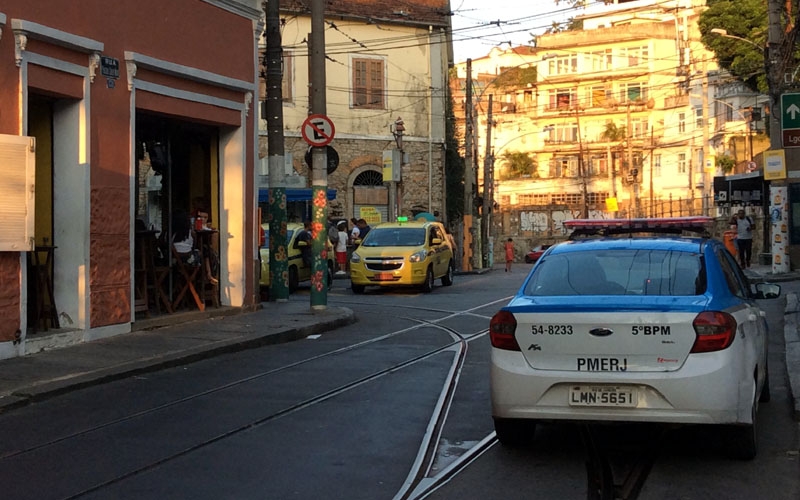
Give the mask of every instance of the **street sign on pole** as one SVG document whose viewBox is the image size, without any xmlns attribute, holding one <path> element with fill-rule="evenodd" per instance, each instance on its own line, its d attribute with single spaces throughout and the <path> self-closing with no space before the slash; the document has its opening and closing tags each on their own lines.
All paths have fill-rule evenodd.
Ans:
<svg viewBox="0 0 800 500">
<path fill-rule="evenodd" d="M 784 148 L 800 147 L 800 93 L 787 93 L 781 95 L 781 118 L 782 144 Z"/>
<path fill-rule="evenodd" d="M 320 114 L 312 114 L 305 119 L 302 125 L 301 130 L 302 137 L 309 145 L 317 147 L 323 147 L 328 145 L 333 140 L 335 133 L 335 128 L 332 121 L 326 115 Z"/>
</svg>

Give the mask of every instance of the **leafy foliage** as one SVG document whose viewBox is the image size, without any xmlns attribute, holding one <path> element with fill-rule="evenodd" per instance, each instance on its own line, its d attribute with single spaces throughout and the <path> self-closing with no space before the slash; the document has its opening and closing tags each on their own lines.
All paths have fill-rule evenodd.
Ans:
<svg viewBox="0 0 800 500">
<path fill-rule="evenodd" d="M 464 185 L 465 163 L 464 159 L 459 153 L 459 143 L 456 134 L 454 107 L 451 95 L 447 102 L 446 113 L 445 150 L 446 203 L 447 221 L 456 221 L 462 219 L 464 208 Z M 451 78 L 455 77 L 451 71 Z"/>
<path fill-rule="evenodd" d="M 766 47 L 768 32 L 768 16 L 766 4 L 763 0 L 707 0 L 708 9 L 700 15 L 698 22 L 702 43 L 716 54 L 720 67 L 727 70 L 752 90 L 764 93 L 768 91 L 765 69 L 765 53 L 757 47 Z M 742 40 L 712 32 L 713 29 L 721 29 L 726 31 L 728 35 L 741 38 Z"/>
<path fill-rule="evenodd" d="M 724 154 L 716 157 L 716 164 L 717 168 L 721 169 L 723 172 L 728 173 L 732 172 L 735 166 L 735 162 L 734 158 L 726 154 Z"/>
<path fill-rule="evenodd" d="M 619 126 L 615 123 L 610 121 L 605 124 L 603 132 L 601 134 L 601 138 L 607 141 L 612 142 L 620 142 L 624 141 L 627 137 L 627 130 L 625 126 Z"/>
<path fill-rule="evenodd" d="M 524 176 L 530 176 L 534 178 L 538 178 L 538 174 L 536 162 L 528 153 L 516 151 L 510 151 L 502 154 L 500 157 L 502 164 L 500 180 L 518 179 Z"/>
</svg>

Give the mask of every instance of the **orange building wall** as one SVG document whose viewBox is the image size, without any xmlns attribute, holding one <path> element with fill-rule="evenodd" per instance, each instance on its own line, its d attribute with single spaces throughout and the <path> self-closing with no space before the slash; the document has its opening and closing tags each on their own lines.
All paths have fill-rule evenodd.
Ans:
<svg viewBox="0 0 800 500">
<path fill-rule="evenodd" d="M 254 31 L 252 21 L 199 0 L 115 0 L 49 0 L 43 3 L 24 0 L 4 0 L 0 10 L 8 17 L 0 44 L 0 133 L 19 134 L 19 70 L 14 63 L 14 38 L 11 26 L 11 19 L 22 19 L 102 42 L 104 46 L 103 55 L 120 60 L 120 76 L 114 88 L 108 88 L 99 68 L 91 90 L 91 128 L 90 175 L 91 179 L 90 270 L 91 307 L 90 327 L 128 322 L 130 317 L 130 254 L 129 250 L 130 94 L 127 88 L 124 50 L 246 81 L 252 81 L 254 76 L 253 57 Z M 0 254 L 0 341 L 12 339 L 19 326 L 19 253 Z M 242 121 L 238 112 L 156 96 L 138 91 L 137 98 L 144 106 L 207 122 L 239 126 Z M 75 95 L 74 76 L 30 66 L 32 82 L 46 92 L 62 95 Z M 88 56 L 31 39 L 27 48 L 88 66 Z M 247 135 L 248 179 L 254 179 L 253 113 L 251 104 Z M 243 101 L 241 93 L 215 89 L 227 98 Z M 190 89 L 197 83 L 176 79 L 179 88 Z M 243 193 L 248 207 L 254 203 L 253 189 Z M 249 210 L 245 215 L 248 227 L 255 223 Z M 251 279 L 247 286 L 252 291 L 256 285 Z M 16 325 L 3 320 L 13 318 Z M 255 235 L 243 235 L 250 241 Z"/>
</svg>

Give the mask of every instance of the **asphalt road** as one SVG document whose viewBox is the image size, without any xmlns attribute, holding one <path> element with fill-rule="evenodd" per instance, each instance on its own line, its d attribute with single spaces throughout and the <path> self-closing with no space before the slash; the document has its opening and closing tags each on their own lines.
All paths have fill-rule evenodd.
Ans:
<svg viewBox="0 0 800 500">
<path fill-rule="evenodd" d="M 337 280 L 328 303 L 354 309 L 359 322 L 306 340 L 254 349 L 76 391 L 0 415 L 0 488 L 4 499 L 130 498 L 265 499 L 522 498 L 587 498 L 586 452 L 580 429 L 573 426 L 542 426 L 531 448 L 510 450 L 494 442 L 488 391 L 488 319 L 516 291 L 529 266 L 519 265 L 510 273 L 458 276 L 454 287 L 437 286 L 432 293 L 369 290 L 363 295 L 352 295 L 345 280 Z M 761 407 L 761 454 L 754 462 L 738 462 L 725 458 L 719 438 L 703 429 L 666 430 L 628 426 L 603 433 L 621 455 L 618 464 L 635 464 L 644 451 L 655 455 L 652 470 L 646 475 L 640 498 L 800 498 L 800 463 L 798 459 L 798 424 L 791 420 L 781 336 L 775 333 L 769 342 L 773 401 Z M 781 301 L 774 301 L 769 317 L 773 333 L 782 329 Z M 308 301 L 307 289 L 299 291 L 291 300 Z"/>
</svg>

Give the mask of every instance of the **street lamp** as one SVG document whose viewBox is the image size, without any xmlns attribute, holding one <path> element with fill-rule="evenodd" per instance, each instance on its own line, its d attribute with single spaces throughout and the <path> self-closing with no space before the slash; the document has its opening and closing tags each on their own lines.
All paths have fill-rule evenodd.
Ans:
<svg viewBox="0 0 800 500">
<path fill-rule="evenodd" d="M 723 37 L 728 38 L 739 40 L 747 43 L 757 48 L 758 50 L 764 52 L 765 48 L 750 40 L 737 36 L 728 34 L 727 30 L 720 28 L 713 28 L 709 32 L 719 35 Z"/>
</svg>

